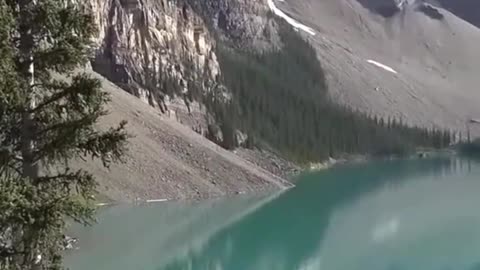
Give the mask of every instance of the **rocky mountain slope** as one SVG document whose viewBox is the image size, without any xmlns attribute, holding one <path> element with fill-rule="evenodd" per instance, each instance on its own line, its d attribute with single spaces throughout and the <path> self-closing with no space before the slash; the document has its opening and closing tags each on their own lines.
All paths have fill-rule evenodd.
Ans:
<svg viewBox="0 0 480 270">
<path fill-rule="evenodd" d="M 206 92 L 214 83 L 219 73 L 218 63 L 213 49 L 214 41 L 202 19 L 192 11 L 188 5 L 168 0 L 114 0 L 108 1 L 90 0 L 99 30 L 99 34 L 96 40 L 97 50 L 92 62 L 93 69 L 124 89 L 140 98 L 145 102 L 165 110 L 165 95 L 175 93 L 179 95 L 185 94 L 195 86 Z M 190 85 L 193 81 L 197 85 Z"/>
<path fill-rule="evenodd" d="M 98 48 L 92 62 L 93 69 L 124 89 L 166 113 L 169 104 L 188 105 L 189 110 L 193 100 L 199 100 L 211 93 L 226 100 L 231 98 L 229 90 L 221 86 L 221 71 L 215 50 L 218 39 L 242 49 L 260 51 L 281 48 L 275 17 L 279 17 L 272 5 L 282 12 L 313 29 L 316 35 L 306 33 L 305 37 L 317 48 L 319 58 L 327 72 L 330 92 L 334 100 L 365 112 L 385 117 L 401 118 L 410 124 L 430 127 L 435 126 L 463 131 L 468 118 L 478 118 L 480 93 L 475 90 L 480 80 L 477 74 L 480 56 L 476 47 L 480 38 L 480 30 L 439 6 L 444 6 L 458 15 L 474 23 L 476 16 L 464 15 L 475 8 L 475 1 L 400 0 L 321 0 L 282 1 L 274 0 L 249 1 L 241 0 L 200 1 L 192 0 L 112 0 L 108 1 L 90 0 L 100 31 L 96 41 Z M 198 115 L 189 125 L 196 125 L 204 116 Z M 179 98 L 170 103 L 172 95 Z"/>
<path fill-rule="evenodd" d="M 232 153 L 219 148 L 191 130 L 205 115 L 201 100 L 210 94 L 225 101 L 232 98 L 230 91 L 221 82 L 222 73 L 217 53 L 217 41 L 239 49 L 258 52 L 282 49 L 276 18 L 285 20 L 313 45 L 325 70 L 329 94 L 334 101 L 364 112 L 386 118 L 393 117 L 413 125 L 446 128 L 465 132 L 466 121 L 473 118 L 480 118 L 480 92 L 476 90 L 479 83 L 480 56 L 477 46 L 480 42 L 480 29 L 442 8 L 434 1 L 316 0 L 265 0 L 257 1 L 235 0 L 111 0 L 107 1 L 89 0 L 99 28 L 99 35 L 95 38 L 96 50 L 91 62 L 93 70 L 114 83 L 105 82 L 106 88 L 113 94 L 112 113 L 104 122 L 128 119 L 135 137 L 126 164 L 105 171 L 93 164 L 88 164 L 102 179 L 100 190 L 112 199 L 123 200 L 139 197 L 145 199 L 171 199 L 214 196 L 272 187 L 286 187 L 288 183 Z M 141 99 L 136 100 L 115 87 L 119 87 Z M 249 160 L 259 160 L 251 155 Z M 269 164 L 260 160 L 258 164 Z"/>
<path fill-rule="evenodd" d="M 223 95 L 228 99 L 228 93 L 219 86 L 219 66 L 215 52 L 216 36 L 232 42 L 239 46 L 260 49 L 268 49 L 276 44 L 277 37 L 273 21 L 267 16 L 268 8 L 262 1 L 212 0 L 205 1 L 185 0 L 90 0 L 89 3 L 93 10 L 99 30 L 96 40 L 97 49 L 92 61 L 93 70 L 101 74 L 119 86 L 153 106 L 158 107 L 163 111 L 167 110 L 168 97 L 176 96 L 184 99 L 188 103 L 211 92 L 221 90 L 216 96 Z"/>
<path fill-rule="evenodd" d="M 470 119 L 480 117 L 480 92 L 478 88 L 479 83 L 480 55 L 477 44 L 480 44 L 480 30 L 446 10 L 427 3 L 415 1 L 333 0 L 314 0 L 288 1 L 277 2 L 279 7 L 291 16 L 316 31 L 316 35 L 304 34 L 317 49 L 318 56 L 326 71 L 330 93 L 334 100 L 355 108 L 381 116 L 396 116 L 411 124 L 426 126 L 437 126 L 466 132 L 466 122 Z M 390 3 L 387 7 L 397 9 L 393 12 L 386 14 L 386 3 Z M 436 17 L 437 12 L 442 16 Z"/>
<path fill-rule="evenodd" d="M 122 164 L 113 164 L 109 170 L 96 162 L 88 162 L 81 165 L 96 175 L 99 183 L 100 200 L 131 201 L 138 199 L 142 201 L 157 200 L 199 199 L 267 190 L 283 189 L 292 186 L 290 183 L 272 173 L 268 166 L 258 165 L 246 160 L 250 155 L 241 157 L 216 145 L 186 126 L 181 124 L 173 117 L 161 112 L 122 90 L 102 77 L 94 74 L 101 80 L 105 91 L 111 94 L 112 100 L 108 107 L 110 114 L 102 119 L 99 124 L 100 128 L 107 127 L 122 120 L 128 120 L 127 130 L 132 137 L 129 141 L 128 151 Z"/>
<path fill-rule="evenodd" d="M 256 50 L 268 50 L 278 46 L 279 39 L 274 19 L 270 16 L 268 6 L 260 0 L 255 2 L 223 0 L 219 1 L 171 0 L 89 0 L 99 31 L 94 41 L 96 47 L 91 59 L 92 73 L 100 78 L 106 91 L 112 94 L 112 101 L 109 108 L 111 114 L 100 123 L 100 127 L 124 119 L 128 121 L 129 132 L 133 135 L 124 164 L 116 165 L 107 170 L 96 164 L 88 162 L 81 165 L 94 172 L 99 180 L 101 199 L 118 201 L 205 198 L 269 189 L 282 189 L 292 185 L 277 175 L 285 176 L 287 171 L 297 169 L 294 165 L 266 152 L 239 150 L 235 153 L 227 151 L 209 141 L 199 134 L 205 126 L 206 111 L 200 101 L 211 94 L 227 102 L 230 98 L 228 89 L 221 85 L 220 76 L 221 72 L 215 51 L 217 39 L 233 44 L 239 48 L 248 48 Z M 136 96 L 139 100 L 126 93 Z"/>
</svg>

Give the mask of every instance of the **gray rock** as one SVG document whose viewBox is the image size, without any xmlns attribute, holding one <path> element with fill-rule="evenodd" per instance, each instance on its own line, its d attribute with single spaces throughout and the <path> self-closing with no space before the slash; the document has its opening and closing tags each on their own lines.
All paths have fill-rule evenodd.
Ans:
<svg viewBox="0 0 480 270">
<path fill-rule="evenodd" d="M 218 63 L 214 50 L 215 42 L 202 18 L 194 13 L 188 4 L 182 1 L 160 0 L 131 0 L 117 1 L 89 0 L 99 29 L 99 33 L 95 40 L 98 48 L 92 62 L 93 70 L 103 75 L 124 89 L 140 98 L 145 102 L 166 112 L 165 99 L 165 94 L 173 95 L 192 90 L 191 82 L 200 82 L 201 90 L 206 92 L 213 83 L 220 72 Z"/>
</svg>

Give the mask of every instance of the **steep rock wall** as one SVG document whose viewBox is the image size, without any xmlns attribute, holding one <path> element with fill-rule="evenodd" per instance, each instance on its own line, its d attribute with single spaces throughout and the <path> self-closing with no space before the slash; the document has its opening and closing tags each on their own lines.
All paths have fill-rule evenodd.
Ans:
<svg viewBox="0 0 480 270">
<path fill-rule="evenodd" d="M 89 0 L 99 29 L 96 39 L 97 49 L 92 61 L 92 69 L 101 74 L 127 91 L 153 106 L 159 107 L 162 111 L 166 111 L 166 97 L 179 96 L 187 103 L 194 99 L 205 95 L 211 91 L 220 89 L 222 96 L 228 99 L 228 94 L 224 88 L 219 86 L 220 67 L 215 52 L 216 38 L 222 38 L 235 44 L 249 48 L 262 49 L 272 48 L 279 40 L 275 24 L 264 1 L 228 0 Z"/>
<path fill-rule="evenodd" d="M 220 72 L 218 63 L 214 52 L 215 42 L 202 19 L 193 12 L 189 5 L 180 1 L 160 0 L 90 0 L 99 31 L 96 41 L 98 48 L 92 63 L 93 69 L 123 88 L 153 106 L 162 105 L 166 94 L 186 94 L 190 90 L 195 89 L 206 92 L 215 82 Z"/>
<path fill-rule="evenodd" d="M 248 0 L 207 0 L 203 1 L 195 0 L 187 0 L 196 12 L 206 19 L 207 23 L 221 39 L 228 42 L 237 47 L 244 49 L 267 50 L 277 48 L 280 44 L 280 40 L 278 32 L 278 26 L 273 18 L 273 15 L 268 7 L 266 0 L 258 0 L 254 1 Z"/>
</svg>

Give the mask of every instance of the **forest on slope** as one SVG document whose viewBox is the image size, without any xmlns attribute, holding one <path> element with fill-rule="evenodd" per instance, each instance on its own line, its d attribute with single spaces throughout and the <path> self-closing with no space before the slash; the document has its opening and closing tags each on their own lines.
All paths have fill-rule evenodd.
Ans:
<svg viewBox="0 0 480 270">
<path fill-rule="evenodd" d="M 206 100 L 207 107 L 212 111 L 220 125 L 224 136 L 223 146 L 230 149 L 235 147 L 235 129 L 245 131 L 248 135 L 247 146 L 266 144 L 292 159 L 301 162 L 325 160 L 330 157 L 340 157 L 346 154 L 366 154 L 378 156 L 406 154 L 419 147 L 440 148 L 450 145 L 453 137 L 450 131 L 410 127 L 403 123 L 401 119 L 381 119 L 375 116 L 368 115 L 337 104 L 329 98 L 325 75 L 313 47 L 291 28 L 279 21 L 283 47 L 277 51 L 265 52 L 261 54 L 238 49 L 221 42 L 217 48 L 221 67 L 223 71 L 223 82 L 232 91 L 233 97 L 230 103 L 225 105 L 211 97 Z"/>
</svg>

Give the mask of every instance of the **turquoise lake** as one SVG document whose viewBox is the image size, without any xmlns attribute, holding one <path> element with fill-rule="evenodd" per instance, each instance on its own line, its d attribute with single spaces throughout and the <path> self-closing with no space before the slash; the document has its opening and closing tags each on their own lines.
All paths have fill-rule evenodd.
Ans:
<svg viewBox="0 0 480 270">
<path fill-rule="evenodd" d="M 104 208 L 99 213 L 98 224 L 90 228 L 74 227 L 73 231 L 80 240 L 80 249 L 67 253 L 66 264 L 73 270 L 284 270 L 469 270 L 480 270 L 480 164 L 475 161 L 458 158 L 438 158 L 434 159 L 386 161 L 336 167 L 330 170 L 303 175 L 296 181 L 297 187 L 281 193 L 246 196 L 195 203 L 163 203 L 144 206 L 119 206 Z"/>
</svg>

